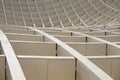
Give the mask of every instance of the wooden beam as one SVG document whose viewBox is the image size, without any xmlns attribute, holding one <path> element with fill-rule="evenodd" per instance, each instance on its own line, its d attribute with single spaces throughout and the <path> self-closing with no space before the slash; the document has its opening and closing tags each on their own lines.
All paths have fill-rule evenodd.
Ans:
<svg viewBox="0 0 120 80">
<path fill-rule="evenodd" d="M 9 41 L 3 32 L 0 30 L 0 38 L 1 44 L 3 51 L 4 55 L 5 53 L 6 58 L 10 73 L 10 78 L 13 80 L 26 80 L 26 79 L 20 65 L 14 51 Z"/>
</svg>

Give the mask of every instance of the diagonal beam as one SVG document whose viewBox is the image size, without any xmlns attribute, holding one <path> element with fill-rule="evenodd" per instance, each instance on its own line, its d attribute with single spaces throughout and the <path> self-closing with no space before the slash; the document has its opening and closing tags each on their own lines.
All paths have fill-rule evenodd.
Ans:
<svg viewBox="0 0 120 80">
<path fill-rule="evenodd" d="M 91 79 L 96 80 L 96 79 L 99 80 L 114 80 L 112 78 L 108 76 L 105 72 L 100 69 L 94 64 L 85 57 L 75 50 L 66 44 L 52 36 L 42 31 L 32 27 L 29 27 L 30 30 L 33 30 L 40 34 L 41 34 L 48 38 L 52 41 L 56 43 L 64 49 L 69 53 L 74 56 L 77 60 L 77 61 L 81 62 L 79 63 L 85 67 L 82 67 L 82 69 L 86 69 L 85 70 L 89 72 L 87 73 L 86 71 L 85 73 L 88 77 L 89 75 Z M 91 77 L 92 75 L 92 79 Z M 89 80 L 89 77 L 88 78 Z"/>
</svg>

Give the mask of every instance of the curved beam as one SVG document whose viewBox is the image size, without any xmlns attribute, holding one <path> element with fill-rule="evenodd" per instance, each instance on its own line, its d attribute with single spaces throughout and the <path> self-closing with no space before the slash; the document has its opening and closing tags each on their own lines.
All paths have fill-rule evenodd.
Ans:
<svg viewBox="0 0 120 80">
<path fill-rule="evenodd" d="M 101 80 L 114 80 L 110 77 L 104 72 L 95 65 L 85 57 L 75 50 L 66 44 L 52 36 L 42 31 L 32 27 L 29 27 L 30 30 L 33 30 L 40 34 L 41 34 L 48 38 L 52 41 L 56 43 L 64 49 L 69 53 L 75 57 L 78 61 L 78 63 L 79 61 L 81 65 L 82 63 L 82 68 L 90 72 L 88 73 L 90 74 L 84 72 L 84 73 L 89 75 L 86 76 L 90 76 L 87 78 L 90 79 L 90 78 L 94 80 L 96 79 Z M 90 77 L 91 75 L 92 77 L 93 78 Z"/>
<path fill-rule="evenodd" d="M 104 5 L 115 11 L 120 12 L 120 10 L 114 8 L 105 3 L 103 0 L 100 0 Z"/>
<path fill-rule="evenodd" d="M 4 33 L 0 30 L 0 39 L 2 48 L 7 60 L 7 63 L 9 68 L 10 74 L 12 80 L 26 80 L 26 79 L 23 72 L 21 67 L 18 61 L 14 51 L 9 41 Z"/>
</svg>

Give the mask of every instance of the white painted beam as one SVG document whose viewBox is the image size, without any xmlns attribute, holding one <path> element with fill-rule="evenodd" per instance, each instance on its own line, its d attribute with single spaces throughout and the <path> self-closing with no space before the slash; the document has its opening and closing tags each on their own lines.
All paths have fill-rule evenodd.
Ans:
<svg viewBox="0 0 120 80">
<path fill-rule="evenodd" d="M 2 49 L 3 49 L 3 53 L 5 54 L 8 65 L 10 71 L 11 79 L 14 80 L 26 80 L 24 74 L 18 61 L 16 56 L 10 43 L 5 35 L 1 30 L 0 33 L 0 38 Z"/>
</svg>

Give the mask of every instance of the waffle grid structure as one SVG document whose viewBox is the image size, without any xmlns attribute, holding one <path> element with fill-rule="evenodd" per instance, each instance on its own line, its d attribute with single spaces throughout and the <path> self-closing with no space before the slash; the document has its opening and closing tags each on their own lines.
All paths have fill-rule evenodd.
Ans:
<svg viewBox="0 0 120 80">
<path fill-rule="evenodd" d="M 120 34 L 120 1 L 118 0 L 0 0 L 0 44 L 1 42 L 0 49 L 0 80 L 120 80 Z"/>
<path fill-rule="evenodd" d="M 119 0 L 114 0 L 116 1 L 112 2 L 113 0 L 92 0 L 0 0 L 0 15 L 1 19 L 0 20 L 0 24 L 14 25 L 31 26 L 34 24 L 38 27 L 70 27 L 81 26 L 86 25 L 84 26 L 98 25 L 102 24 L 103 25 L 107 25 L 114 23 L 119 22 L 120 16 L 119 4 L 120 2 Z"/>
<path fill-rule="evenodd" d="M 98 29 L 79 27 L 81 28 L 56 28 L 45 28 L 31 27 L 27 27 L 8 25 L 1 25 L 0 38 L 1 42 L 0 69 L 0 73 L 1 75 L 0 80 L 36 80 L 34 79 L 40 80 L 38 79 L 47 80 L 99 80 L 119 80 L 119 75 L 120 75 L 119 70 L 120 56 L 119 58 L 120 48 L 120 37 L 119 28 L 115 27 L 109 27 L 105 28 L 101 27 L 97 28 Z"/>
</svg>

